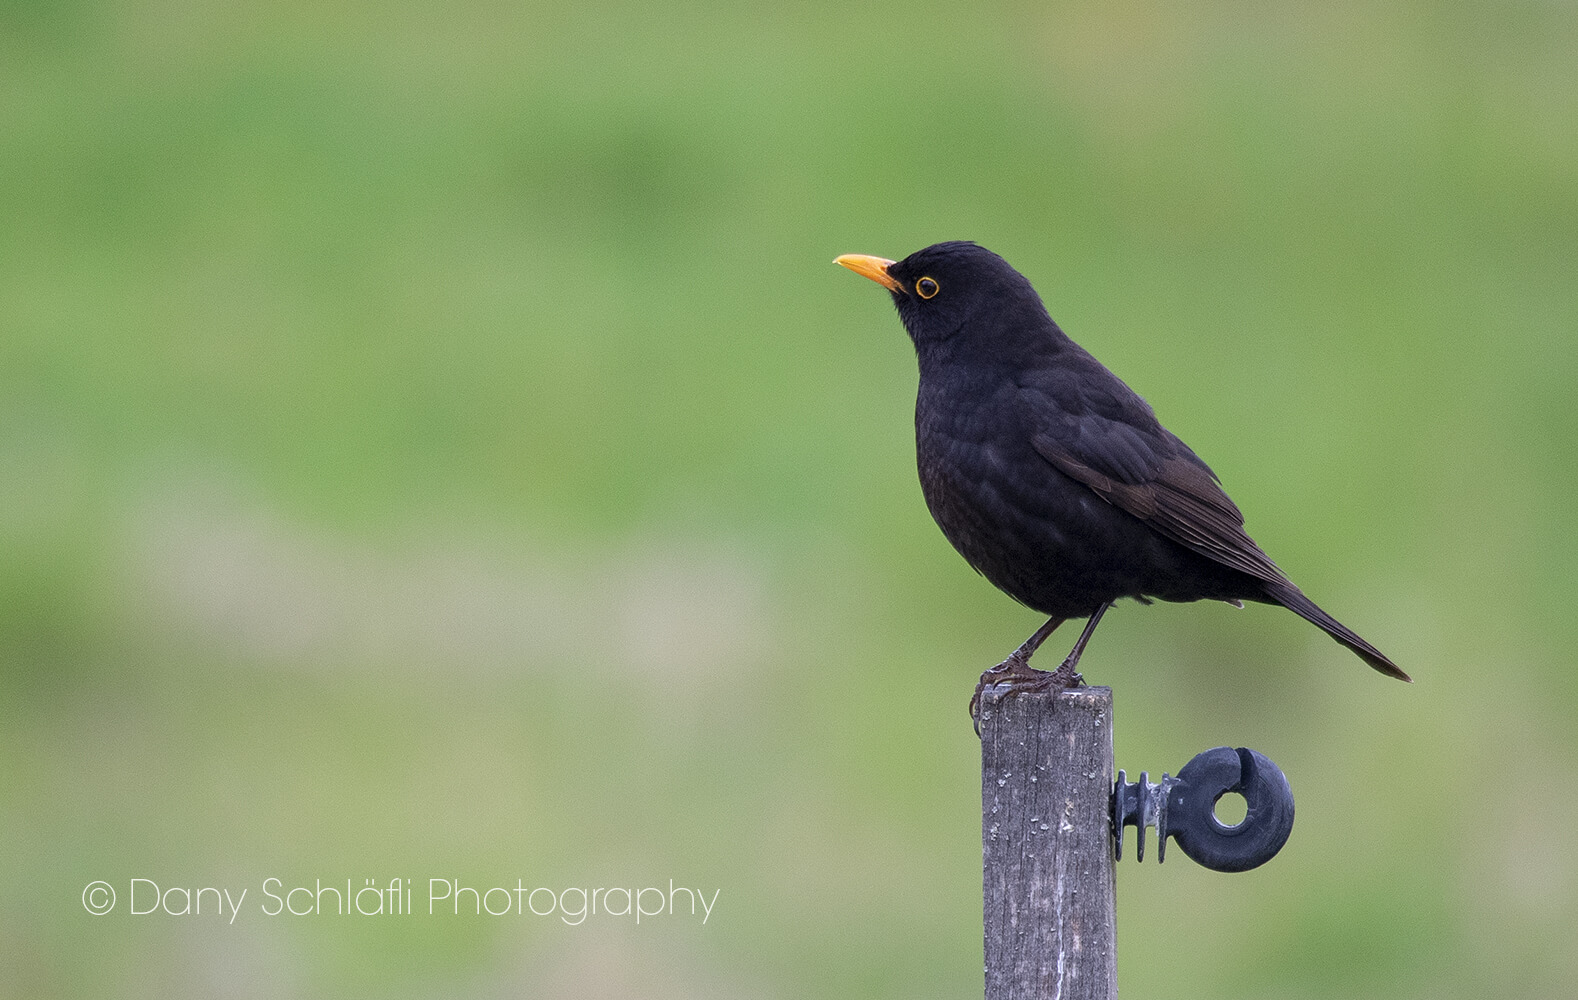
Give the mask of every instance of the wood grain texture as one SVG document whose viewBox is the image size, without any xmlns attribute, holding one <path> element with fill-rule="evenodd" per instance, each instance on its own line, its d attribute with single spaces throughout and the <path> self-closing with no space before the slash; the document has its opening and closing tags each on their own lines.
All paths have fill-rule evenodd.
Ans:
<svg viewBox="0 0 1578 1000">
<path fill-rule="evenodd" d="M 1115 880 L 1108 814 L 1113 778 L 1110 687 L 1085 687 L 1054 693 L 1029 693 L 1002 698 L 993 690 L 983 694 L 982 727 L 983 883 L 984 887 L 985 1000 L 1109 1000 L 1116 997 Z"/>
</svg>

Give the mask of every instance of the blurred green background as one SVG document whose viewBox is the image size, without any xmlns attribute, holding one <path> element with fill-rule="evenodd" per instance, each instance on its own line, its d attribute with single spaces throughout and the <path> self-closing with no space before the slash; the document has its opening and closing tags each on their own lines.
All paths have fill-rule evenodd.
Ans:
<svg viewBox="0 0 1578 1000">
<path fill-rule="evenodd" d="M 973 682 L 1040 623 L 969 571 L 926 516 L 912 470 L 913 353 L 882 291 L 830 263 L 841 252 L 899 257 L 942 238 L 982 241 L 1030 276 L 1065 329 L 1132 384 L 1216 468 L 1268 552 L 1312 595 L 1416 676 L 1412 687 L 1386 681 L 1294 615 L 1263 607 L 1121 605 L 1081 665 L 1116 691 L 1118 766 L 1157 774 L 1216 744 L 1252 745 L 1279 761 L 1298 793 L 1299 827 L 1275 863 L 1246 875 L 1120 865 L 1120 984 L 1133 997 L 1572 997 L 1578 981 L 1578 804 L 1560 791 L 1578 766 L 1574 659 L 1578 203 L 1578 15 L 1565 3 L 827 4 L 184 3 L 6 0 L 0 13 L 0 994 L 19 997 L 220 996 L 956 997 L 981 990 L 978 751 L 963 710 Z M 254 907 L 269 876 L 286 885 L 449 876 L 478 887 L 693 885 L 720 893 L 710 920 L 263 917 Z M 239 919 L 127 915 L 126 884 L 138 876 L 169 886 L 251 888 Z M 80 895 L 97 878 L 122 894 L 115 914 L 88 916 Z"/>
</svg>

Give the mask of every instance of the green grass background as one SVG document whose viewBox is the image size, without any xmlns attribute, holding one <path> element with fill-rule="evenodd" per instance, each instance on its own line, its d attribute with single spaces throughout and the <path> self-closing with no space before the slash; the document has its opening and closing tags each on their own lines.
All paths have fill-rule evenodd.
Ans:
<svg viewBox="0 0 1578 1000">
<path fill-rule="evenodd" d="M 0 996 L 283 996 L 918 997 L 975 995 L 981 984 L 978 753 L 963 710 L 973 682 L 1039 623 L 968 570 L 929 522 L 912 469 L 913 353 L 882 291 L 829 263 L 844 251 L 899 257 L 942 238 L 980 240 L 1029 274 L 1064 327 L 1134 386 L 1219 472 L 1259 540 L 1305 589 L 1415 675 L 1412 687 L 1384 680 L 1294 616 L 1264 607 L 1124 605 L 1108 618 L 1082 666 L 1116 691 L 1118 766 L 1159 773 L 1218 743 L 1255 746 L 1283 765 L 1298 796 L 1299 825 L 1276 862 L 1244 876 L 1126 860 L 1119 869 L 1120 978 L 1126 996 L 1570 998 L 1578 985 L 1578 800 L 1562 792 L 1578 765 L 1573 497 L 1578 491 L 1578 14 L 1561 3 L 716 5 L 4 0 L 0 14 Z M 251 909 L 269 876 L 286 883 L 449 876 L 477 886 L 695 885 L 721 891 L 710 921 L 264 917 Z M 238 921 L 125 914 L 130 878 L 253 889 Z M 96 878 L 123 892 L 116 914 L 89 917 L 79 895 Z"/>
</svg>

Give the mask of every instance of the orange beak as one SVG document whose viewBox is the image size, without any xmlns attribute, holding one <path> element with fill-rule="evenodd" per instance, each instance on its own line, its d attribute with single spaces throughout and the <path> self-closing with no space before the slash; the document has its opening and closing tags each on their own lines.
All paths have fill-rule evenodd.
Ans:
<svg viewBox="0 0 1578 1000">
<path fill-rule="evenodd" d="M 834 262 L 882 285 L 894 292 L 904 292 L 903 286 L 888 273 L 887 269 L 895 261 L 868 255 L 848 254 L 837 257 Z"/>
</svg>

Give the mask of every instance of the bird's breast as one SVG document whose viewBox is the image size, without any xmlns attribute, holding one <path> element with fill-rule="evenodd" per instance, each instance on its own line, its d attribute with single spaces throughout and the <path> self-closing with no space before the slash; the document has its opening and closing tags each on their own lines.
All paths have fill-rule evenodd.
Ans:
<svg viewBox="0 0 1578 1000">
<path fill-rule="evenodd" d="M 1049 602 L 1050 578 L 1057 567 L 1068 565 L 1069 536 L 1062 526 L 1079 521 L 1078 509 L 1103 502 L 1087 489 L 1077 494 L 1056 481 L 1062 477 L 1034 452 L 1010 405 L 991 391 L 949 401 L 923 391 L 917 407 L 917 471 L 927 507 L 945 536 L 966 561 L 992 583 L 1020 601 L 1038 609 Z"/>
</svg>

